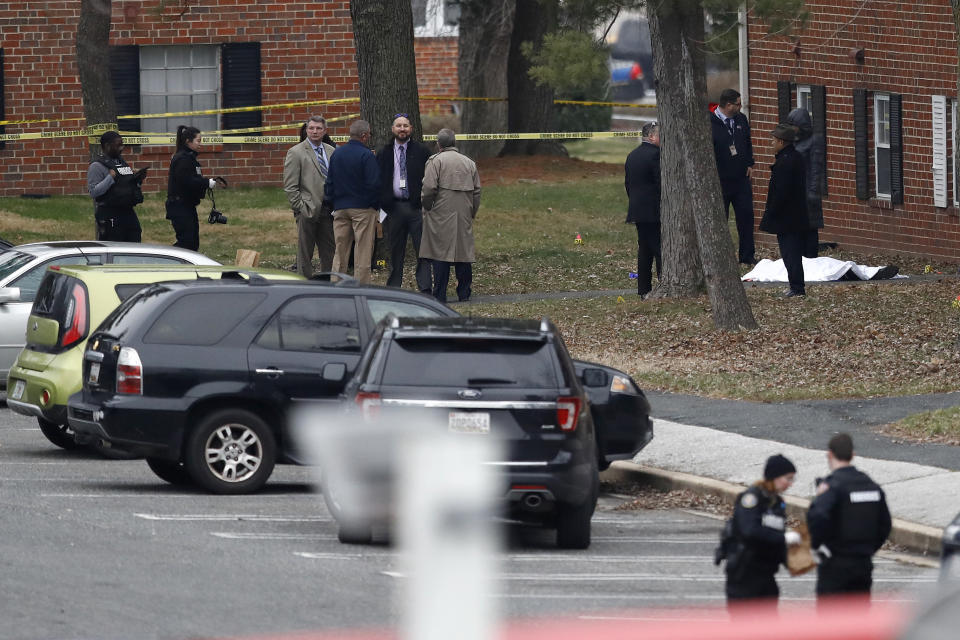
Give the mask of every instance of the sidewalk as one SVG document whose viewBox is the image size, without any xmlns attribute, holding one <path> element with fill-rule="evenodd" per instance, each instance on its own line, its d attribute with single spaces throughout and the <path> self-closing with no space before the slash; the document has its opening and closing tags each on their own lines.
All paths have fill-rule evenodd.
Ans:
<svg viewBox="0 0 960 640">
<path fill-rule="evenodd" d="M 798 467 L 797 480 L 786 496 L 789 514 L 802 517 L 814 493 L 814 478 L 829 474 L 824 450 L 804 447 L 707 428 L 654 419 L 654 440 L 631 462 L 616 462 L 606 474 L 650 483 L 663 488 L 682 488 L 721 496 L 732 502 L 739 493 L 762 476 L 763 464 L 768 456 L 781 452 Z M 949 523 L 960 509 L 960 472 L 914 463 L 855 456 L 853 464 L 868 474 L 884 488 L 895 523 L 889 541 L 921 553 L 939 553 L 942 528 Z"/>
</svg>

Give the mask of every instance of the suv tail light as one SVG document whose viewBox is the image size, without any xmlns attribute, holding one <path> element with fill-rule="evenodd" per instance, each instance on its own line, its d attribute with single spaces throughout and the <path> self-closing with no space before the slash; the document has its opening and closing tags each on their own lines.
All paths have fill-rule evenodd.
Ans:
<svg viewBox="0 0 960 640">
<path fill-rule="evenodd" d="M 557 401 L 557 421 L 559 428 L 563 431 L 575 431 L 577 424 L 582 400 L 578 397 L 559 397 Z"/>
<path fill-rule="evenodd" d="M 128 347 L 122 347 L 119 353 L 117 364 L 116 377 L 116 389 L 117 393 L 142 395 L 142 365 L 138 354 L 135 349 Z"/>
<path fill-rule="evenodd" d="M 361 408 L 362 414 L 365 420 L 369 421 L 378 417 L 381 404 L 381 397 L 379 393 L 375 392 L 358 392 L 355 399 L 357 405 Z"/>
<path fill-rule="evenodd" d="M 87 294 L 85 288 L 80 284 L 75 284 L 71 293 L 71 297 L 68 301 L 65 317 L 65 323 L 67 327 L 62 336 L 60 346 L 66 348 L 74 345 L 86 337 L 87 331 Z"/>
</svg>

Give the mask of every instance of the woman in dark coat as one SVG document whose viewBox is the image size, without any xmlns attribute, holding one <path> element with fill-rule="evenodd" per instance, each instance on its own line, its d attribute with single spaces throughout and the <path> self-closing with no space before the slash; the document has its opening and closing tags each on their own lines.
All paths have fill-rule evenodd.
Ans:
<svg viewBox="0 0 960 640">
<path fill-rule="evenodd" d="M 729 608 L 733 609 L 745 600 L 765 599 L 775 605 L 779 595 L 779 588 L 774 577 L 781 563 L 785 563 L 787 545 L 798 544 L 801 540 L 799 533 L 786 528 L 785 504 L 780 495 L 793 484 L 796 468 L 786 457 L 778 454 L 767 459 L 764 470 L 764 479 L 740 494 L 735 505 L 733 519 L 733 533 L 736 540 L 736 550 L 728 559 L 726 567 L 726 594 Z"/>
<path fill-rule="evenodd" d="M 199 228 L 197 206 L 204 197 L 208 188 L 213 189 L 217 183 L 215 179 L 202 177 L 197 155 L 201 142 L 200 130 L 195 127 L 180 125 L 177 130 L 176 139 L 176 151 L 171 160 L 168 179 L 168 190 L 166 204 L 166 218 L 170 220 L 177 236 L 174 245 L 195 251 L 199 249 Z"/>
<path fill-rule="evenodd" d="M 776 162 L 772 165 L 765 210 L 758 229 L 766 232 L 776 234 L 781 255 L 787 271 L 790 288 L 786 293 L 785 297 L 804 296 L 805 290 L 802 260 L 804 247 L 809 226 L 806 201 L 806 172 L 804 159 L 792 144 L 796 138 L 796 128 L 786 124 L 780 124 L 771 132 Z"/>
</svg>

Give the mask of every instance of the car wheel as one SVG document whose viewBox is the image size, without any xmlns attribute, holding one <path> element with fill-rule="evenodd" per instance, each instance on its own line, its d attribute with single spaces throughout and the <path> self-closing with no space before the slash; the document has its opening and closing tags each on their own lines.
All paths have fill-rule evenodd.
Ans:
<svg viewBox="0 0 960 640">
<path fill-rule="evenodd" d="M 201 487 L 218 494 L 241 494 L 255 492 L 263 486 L 272 472 L 275 463 L 276 449 L 275 439 L 269 427 L 259 416 L 244 410 L 220 410 L 209 415 L 201 421 L 188 437 L 184 457 L 184 464 L 192 479 Z"/>
<path fill-rule="evenodd" d="M 338 540 L 344 544 L 369 544 L 372 540 L 372 527 L 368 524 L 364 524 L 358 521 L 349 519 L 344 513 L 343 507 L 328 477 L 324 472 L 321 476 L 321 486 L 325 504 L 328 510 L 338 525 Z"/>
<path fill-rule="evenodd" d="M 146 457 L 147 466 L 161 479 L 173 485 L 179 486 L 192 484 L 192 480 L 183 463 L 161 459 Z"/>
<path fill-rule="evenodd" d="M 571 505 L 560 502 L 557 507 L 556 524 L 557 547 L 564 549 L 588 549 L 591 543 L 591 519 L 596 506 L 599 489 L 599 477 L 594 473 L 592 492 L 586 501 L 579 505 Z"/>
<path fill-rule="evenodd" d="M 589 500 L 581 505 L 559 505 L 556 523 L 557 547 L 564 549 L 587 549 L 591 542 L 591 520 L 594 508 L 593 501 Z"/>
<path fill-rule="evenodd" d="M 359 523 L 350 523 L 340 522 L 338 530 L 338 541 L 344 544 L 352 544 L 363 545 L 370 544 L 372 540 L 372 530 L 370 525 Z"/>
<path fill-rule="evenodd" d="M 119 460 L 132 460 L 140 458 L 141 456 L 111 445 L 103 440 L 98 438 L 88 446 L 103 457 L 108 459 Z"/>
<path fill-rule="evenodd" d="M 47 439 L 58 447 L 68 450 L 76 449 L 78 446 L 74 438 L 74 433 L 68 425 L 63 425 L 52 422 L 39 417 L 37 418 L 40 430 Z"/>
</svg>

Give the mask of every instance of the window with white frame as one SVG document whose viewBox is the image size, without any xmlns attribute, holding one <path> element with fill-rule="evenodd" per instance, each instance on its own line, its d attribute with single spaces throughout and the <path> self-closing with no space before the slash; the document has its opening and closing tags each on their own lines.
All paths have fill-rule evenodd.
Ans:
<svg viewBox="0 0 960 640">
<path fill-rule="evenodd" d="M 805 109 L 811 117 L 811 121 L 813 118 L 812 89 L 810 85 L 797 85 L 797 107 Z"/>
<path fill-rule="evenodd" d="M 931 116 L 931 125 L 932 179 L 933 187 L 932 194 L 935 207 L 945 208 L 948 203 L 948 99 L 942 95 L 932 95 L 931 100 L 932 107 Z"/>
<path fill-rule="evenodd" d="M 890 145 L 890 118 L 889 95 L 877 92 L 874 96 L 874 165 L 876 169 L 876 196 L 888 198 L 891 196 Z"/>
<path fill-rule="evenodd" d="M 459 2 L 450 0 L 411 0 L 415 37 L 452 37 L 458 35 L 458 27 L 460 16 Z"/>
<path fill-rule="evenodd" d="M 220 89 L 219 55 L 220 47 L 216 45 L 172 45 L 168 46 L 140 46 L 140 90 L 141 112 L 146 114 L 194 111 L 218 108 Z M 145 132 L 175 132 L 179 124 L 193 125 L 203 131 L 218 130 L 218 114 L 143 119 L 141 128 Z"/>
<path fill-rule="evenodd" d="M 953 193 L 953 203 L 955 207 L 960 206 L 960 198 L 957 193 L 958 179 L 958 173 L 956 164 L 957 142 L 958 99 L 949 100 L 952 112 L 951 121 L 951 145 L 948 163 L 951 168 Z"/>
</svg>

